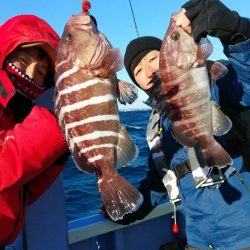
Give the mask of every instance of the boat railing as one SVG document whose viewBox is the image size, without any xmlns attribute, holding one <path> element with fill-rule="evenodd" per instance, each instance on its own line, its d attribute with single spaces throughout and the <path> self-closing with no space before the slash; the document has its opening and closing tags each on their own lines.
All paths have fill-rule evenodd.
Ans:
<svg viewBox="0 0 250 250">
<path fill-rule="evenodd" d="M 172 213 L 173 213 L 173 206 L 169 201 L 168 203 L 160 204 L 143 219 L 135 222 L 129 225 L 122 225 L 114 222 L 106 218 L 102 215 L 95 215 L 68 222 L 68 236 L 69 244 L 73 244 L 77 242 L 81 241 L 103 234 L 121 229 L 140 223 L 153 219 L 157 217 Z"/>
</svg>

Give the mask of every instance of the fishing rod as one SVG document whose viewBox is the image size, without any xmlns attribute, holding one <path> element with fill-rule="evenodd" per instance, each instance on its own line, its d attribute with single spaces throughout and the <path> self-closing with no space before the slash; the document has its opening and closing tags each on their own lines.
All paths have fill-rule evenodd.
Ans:
<svg viewBox="0 0 250 250">
<path fill-rule="evenodd" d="M 130 7 L 133 18 L 134 23 L 137 35 L 139 38 L 139 34 L 137 26 L 135 17 L 132 5 L 131 0 L 129 0 Z"/>
<path fill-rule="evenodd" d="M 138 38 L 139 36 L 139 32 L 137 26 L 135 17 L 132 4 L 131 1 L 132 0 L 129 0 L 130 7 L 134 23 L 135 28 L 137 35 Z M 91 8 L 91 5 L 89 1 L 87 0 L 83 0 L 82 3 L 82 7 L 83 11 L 86 11 L 84 12 L 89 13 L 89 9 Z"/>
</svg>

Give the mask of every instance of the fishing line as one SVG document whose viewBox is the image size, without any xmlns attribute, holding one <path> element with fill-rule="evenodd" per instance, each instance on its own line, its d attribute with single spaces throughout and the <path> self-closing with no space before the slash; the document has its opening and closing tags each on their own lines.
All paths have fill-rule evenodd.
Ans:
<svg viewBox="0 0 250 250">
<path fill-rule="evenodd" d="M 139 37 L 139 34 L 136 22 L 135 16 L 133 10 L 132 3 L 131 5 L 131 0 L 129 0 L 129 4 L 130 4 L 131 11 L 133 18 L 134 23 L 136 32 L 138 37 Z"/>
</svg>

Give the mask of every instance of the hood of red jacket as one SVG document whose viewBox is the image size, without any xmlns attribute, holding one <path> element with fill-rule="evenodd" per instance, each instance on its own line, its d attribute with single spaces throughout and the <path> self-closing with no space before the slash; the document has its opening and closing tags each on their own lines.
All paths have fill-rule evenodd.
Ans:
<svg viewBox="0 0 250 250">
<path fill-rule="evenodd" d="M 57 51 L 59 42 L 59 38 L 57 34 L 49 24 L 42 19 L 36 16 L 32 15 L 18 15 L 8 20 L 0 26 L 0 48 L 1 46 L 0 55 L 0 65 L 1 69 L 4 60 L 6 56 L 16 49 L 20 45 L 28 43 L 43 42 L 51 46 L 54 51 Z"/>
<path fill-rule="evenodd" d="M 3 70 L 3 62 L 5 58 L 19 46 L 30 43 L 37 43 L 44 44 L 40 47 L 46 47 L 46 50 L 51 60 L 53 56 L 53 61 L 55 61 L 56 54 L 60 40 L 58 34 L 54 30 L 47 22 L 40 18 L 34 15 L 26 14 L 28 15 L 18 15 L 11 18 L 4 23 L 0 27 L 0 82 L 2 86 L 0 86 L 1 93 L 0 94 L 0 103 L 4 106 L 6 106 L 9 100 L 14 94 L 15 90 L 10 81 Z M 50 82 L 46 82 L 46 87 L 47 89 L 55 85 L 53 78 Z"/>
</svg>

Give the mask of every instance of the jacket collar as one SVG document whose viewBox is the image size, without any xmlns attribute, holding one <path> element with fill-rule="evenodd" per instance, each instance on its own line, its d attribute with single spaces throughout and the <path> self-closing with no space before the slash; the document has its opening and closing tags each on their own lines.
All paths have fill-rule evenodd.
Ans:
<svg viewBox="0 0 250 250">
<path fill-rule="evenodd" d="M 9 101 L 13 96 L 16 92 L 16 91 L 9 78 L 6 73 L 6 72 L 1 69 L 0 70 L 0 103 L 5 109 Z"/>
</svg>

